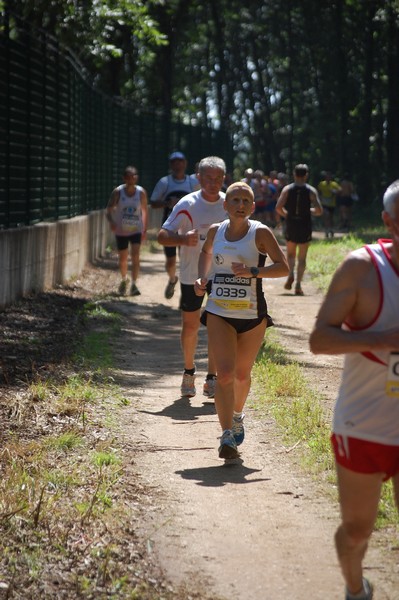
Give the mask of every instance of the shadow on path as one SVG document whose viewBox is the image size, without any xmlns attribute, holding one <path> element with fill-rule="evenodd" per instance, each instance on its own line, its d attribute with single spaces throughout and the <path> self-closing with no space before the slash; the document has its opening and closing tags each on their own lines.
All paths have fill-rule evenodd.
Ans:
<svg viewBox="0 0 399 600">
<path fill-rule="evenodd" d="M 190 469 L 184 469 L 175 473 L 179 475 L 184 479 L 197 481 L 197 485 L 208 487 L 220 487 L 229 484 L 243 484 L 254 483 L 264 481 L 270 481 L 270 478 L 245 479 L 254 473 L 260 473 L 262 469 L 249 468 L 244 466 L 242 459 L 236 459 L 233 461 L 227 461 L 223 464 L 219 466 L 202 467 Z"/>
<path fill-rule="evenodd" d="M 216 415 L 215 406 L 213 402 L 205 401 L 202 406 L 192 406 L 189 398 L 184 396 L 177 399 L 171 404 L 163 408 L 162 410 L 154 412 L 146 410 L 139 410 L 138 412 L 156 416 L 164 416 L 175 420 L 184 421 L 189 421 L 196 420 L 200 417 L 206 415 Z"/>
</svg>

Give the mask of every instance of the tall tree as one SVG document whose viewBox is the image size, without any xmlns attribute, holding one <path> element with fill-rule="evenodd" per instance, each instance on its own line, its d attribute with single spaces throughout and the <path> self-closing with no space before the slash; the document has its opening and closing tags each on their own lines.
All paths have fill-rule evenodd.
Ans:
<svg viewBox="0 0 399 600">
<path fill-rule="evenodd" d="M 137 86 L 142 80 L 142 71 L 152 58 L 152 48 L 166 43 L 149 11 L 151 7 L 163 2 L 163 0 L 86 0 L 79 2 L 71 0 L 4 0 L 4 9 L 24 18 L 33 26 L 41 29 L 57 38 L 58 43 L 69 48 L 87 69 L 94 83 L 105 92 L 117 96 L 123 96 L 133 87 L 131 82 L 135 80 Z"/>
<path fill-rule="evenodd" d="M 380 187 L 380 181 L 388 181 L 396 176 L 399 150 L 399 8 L 397 0 L 318 0 L 248 0 L 245 4 L 236 0 L 123 0 L 5 0 L 9 7 L 57 36 L 60 41 L 69 45 L 92 74 L 98 86 L 108 93 L 125 97 L 141 109 L 150 108 L 161 111 L 167 120 L 178 118 L 182 124 L 200 124 L 228 129 L 234 137 L 237 172 L 249 165 L 267 170 L 273 168 L 290 172 L 294 163 L 300 160 L 308 162 L 316 179 L 324 168 L 332 170 L 339 175 L 348 170 L 365 200 L 374 198 Z"/>
<path fill-rule="evenodd" d="M 387 22 L 387 70 L 388 92 L 387 121 L 387 141 L 386 145 L 387 157 L 387 178 L 390 182 L 398 177 L 399 153 L 399 30 L 398 21 L 399 19 L 397 2 L 390 0 L 387 4 L 386 10 Z"/>
</svg>

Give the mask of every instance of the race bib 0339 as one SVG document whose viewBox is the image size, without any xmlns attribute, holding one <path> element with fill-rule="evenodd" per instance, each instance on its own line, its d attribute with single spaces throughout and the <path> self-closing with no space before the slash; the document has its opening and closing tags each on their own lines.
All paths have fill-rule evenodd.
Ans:
<svg viewBox="0 0 399 600">
<path fill-rule="evenodd" d="M 231 274 L 215 274 L 212 286 L 212 298 L 215 303 L 216 304 L 228 310 L 245 310 L 250 307 L 251 293 L 251 284 L 252 278 L 242 277 L 236 277 Z"/>
</svg>

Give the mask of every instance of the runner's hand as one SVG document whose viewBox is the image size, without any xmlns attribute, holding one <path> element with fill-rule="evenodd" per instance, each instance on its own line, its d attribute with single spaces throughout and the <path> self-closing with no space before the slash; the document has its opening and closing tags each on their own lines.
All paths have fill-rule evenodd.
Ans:
<svg viewBox="0 0 399 600">
<path fill-rule="evenodd" d="M 232 262 L 232 270 L 235 276 L 243 276 L 247 277 L 251 275 L 250 270 L 248 266 L 241 262 Z"/>
<path fill-rule="evenodd" d="M 195 281 L 194 286 L 194 290 L 196 295 L 199 296 L 204 296 L 205 293 L 208 280 L 205 278 L 200 278 Z"/>
<path fill-rule="evenodd" d="M 199 241 L 199 236 L 197 228 L 192 230 L 188 231 L 185 235 L 186 246 L 193 247 L 197 245 Z"/>
</svg>

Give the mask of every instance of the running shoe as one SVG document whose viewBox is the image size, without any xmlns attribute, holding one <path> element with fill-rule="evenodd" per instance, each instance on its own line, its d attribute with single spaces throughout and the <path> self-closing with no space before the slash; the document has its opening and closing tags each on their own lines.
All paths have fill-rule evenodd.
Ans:
<svg viewBox="0 0 399 600">
<path fill-rule="evenodd" d="M 291 290 L 293 282 L 294 282 L 294 278 L 293 276 L 289 276 L 286 281 L 285 286 L 284 284 L 284 289 Z"/>
<path fill-rule="evenodd" d="M 127 290 L 128 282 L 128 280 L 127 279 L 123 279 L 120 283 L 118 290 L 119 294 L 121 295 L 125 295 Z"/>
<path fill-rule="evenodd" d="M 363 586 L 364 594 L 365 594 L 362 599 L 363 600 L 372 600 L 373 596 L 373 587 L 371 583 L 365 578 L 363 578 Z M 353 597 L 347 592 L 346 593 L 346 600 L 352 600 Z"/>
<path fill-rule="evenodd" d="M 132 296 L 136 296 L 141 295 L 141 293 L 137 287 L 135 283 L 132 283 L 130 289 L 130 295 Z"/>
<path fill-rule="evenodd" d="M 192 397 L 196 395 L 195 380 L 195 375 L 191 375 L 184 372 L 181 387 L 181 395 L 184 396 L 188 397 Z"/>
<path fill-rule="evenodd" d="M 244 424 L 244 419 L 245 415 L 243 414 L 242 416 L 237 418 L 233 417 L 232 433 L 235 440 L 237 446 L 241 445 L 243 443 L 245 435 Z"/>
<path fill-rule="evenodd" d="M 219 457 L 225 459 L 236 459 L 239 455 L 236 442 L 231 431 L 224 431 L 220 439 L 220 445 L 218 451 Z"/>
<path fill-rule="evenodd" d="M 164 294 L 166 299 L 171 299 L 173 296 L 175 292 L 175 288 L 178 281 L 178 277 L 177 276 L 174 282 L 169 281 L 166 287 L 165 292 Z"/>
<path fill-rule="evenodd" d="M 216 377 L 211 378 L 213 379 L 209 379 L 205 380 L 203 387 L 203 395 L 208 397 L 210 398 L 214 398 L 215 396 L 216 387 L 217 379 Z"/>
</svg>

